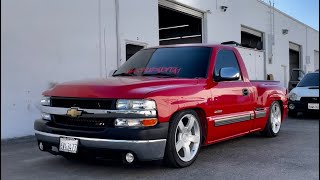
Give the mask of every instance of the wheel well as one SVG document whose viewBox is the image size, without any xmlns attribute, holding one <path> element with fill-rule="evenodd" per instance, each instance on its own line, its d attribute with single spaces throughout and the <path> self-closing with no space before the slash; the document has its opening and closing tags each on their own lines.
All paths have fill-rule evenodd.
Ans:
<svg viewBox="0 0 320 180">
<path fill-rule="evenodd" d="M 175 114 L 182 111 L 187 110 L 194 110 L 198 115 L 200 119 L 201 126 L 202 132 L 202 142 L 201 142 L 203 145 L 206 141 L 207 128 L 207 124 L 206 115 L 204 110 L 200 108 L 189 108 L 185 109 L 179 110 L 174 113 L 171 115 L 169 123 L 171 123 L 171 118 L 174 117 Z"/>
</svg>

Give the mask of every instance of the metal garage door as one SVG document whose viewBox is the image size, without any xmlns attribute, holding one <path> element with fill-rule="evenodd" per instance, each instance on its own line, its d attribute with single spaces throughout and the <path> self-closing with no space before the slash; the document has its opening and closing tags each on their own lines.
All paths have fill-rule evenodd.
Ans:
<svg viewBox="0 0 320 180">
<path fill-rule="evenodd" d="M 159 0 L 159 9 L 158 7 L 159 13 L 159 45 L 177 44 L 200 43 L 204 42 L 205 39 L 203 31 L 203 16 L 204 18 L 203 12 L 198 11 L 182 5 L 177 3 L 165 0 Z"/>
<path fill-rule="evenodd" d="M 256 50 L 242 47 L 237 47 L 237 49 L 241 55 L 247 69 L 247 70 L 249 77 L 250 80 L 264 80 L 266 75 L 264 73 L 264 52 L 260 50 Z"/>
</svg>

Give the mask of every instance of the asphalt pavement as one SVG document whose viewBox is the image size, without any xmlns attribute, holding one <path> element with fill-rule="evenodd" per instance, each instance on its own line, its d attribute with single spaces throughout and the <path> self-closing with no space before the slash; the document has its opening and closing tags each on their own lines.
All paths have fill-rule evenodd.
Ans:
<svg viewBox="0 0 320 180">
<path fill-rule="evenodd" d="M 1 179 L 7 180 L 18 179 L 24 180 L 29 179 L 35 180 L 40 179 L 53 180 L 65 179 L 69 180 L 96 179 L 191 179 L 224 179 L 228 180 L 237 179 L 252 179 L 256 180 L 261 179 L 283 179 L 288 180 L 319 179 L 319 120 L 316 118 L 300 116 L 296 118 L 287 118 L 282 125 L 280 135 L 275 138 L 266 138 L 261 136 L 257 133 L 219 143 L 202 148 L 200 153 L 194 164 L 189 167 L 180 169 L 168 168 L 158 161 L 154 162 L 147 162 L 133 166 L 125 166 L 119 161 L 102 160 L 90 161 L 77 160 L 69 161 L 60 156 L 55 156 L 45 152 L 41 152 L 38 148 L 34 137 L 32 136 L 16 139 L 6 140 L 1 142 Z"/>
</svg>

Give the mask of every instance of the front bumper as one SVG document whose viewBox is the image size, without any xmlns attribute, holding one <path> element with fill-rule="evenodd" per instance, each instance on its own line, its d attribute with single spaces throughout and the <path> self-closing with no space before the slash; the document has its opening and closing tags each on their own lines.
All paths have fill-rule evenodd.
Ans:
<svg viewBox="0 0 320 180">
<path fill-rule="evenodd" d="M 319 112 L 319 108 L 318 110 L 314 109 L 308 109 L 308 102 L 294 101 L 290 101 L 290 99 L 288 103 L 289 111 L 290 112 L 304 112 L 317 113 Z M 292 109 L 292 104 L 295 107 L 293 108 Z"/>
<path fill-rule="evenodd" d="M 34 124 L 35 134 L 38 142 L 42 142 L 46 144 L 50 144 L 54 146 L 59 147 L 60 137 L 71 137 L 79 140 L 79 148 L 82 149 L 116 150 L 123 151 L 128 151 L 132 152 L 136 155 L 138 159 L 143 161 L 148 160 L 155 160 L 162 159 L 164 155 L 166 143 L 166 139 L 168 130 L 168 123 L 160 123 L 154 127 L 142 128 L 107 128 L 103 131 L 82 131 L 78 130 L 64 129 L 50 126 L 51 121 L 40 120 L 36 120 Z"/>
</svg>

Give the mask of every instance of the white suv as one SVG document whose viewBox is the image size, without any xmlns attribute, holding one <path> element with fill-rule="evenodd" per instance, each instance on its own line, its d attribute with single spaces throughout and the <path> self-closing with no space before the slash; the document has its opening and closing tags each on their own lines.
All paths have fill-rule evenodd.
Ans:
<svg viewBox="0 0 320 180">
<path fill-rule="evenodd" d="M 289 108 L 289 116 L 296 116 L 298 112 L 312 112 L 319 113 L 319 71 L 315 71 L 317 72 L 312 72 L 305 75 L 295 88 L 290 91 L 289 96 L 289 104 L 288 102 Z"/>
</svg>

